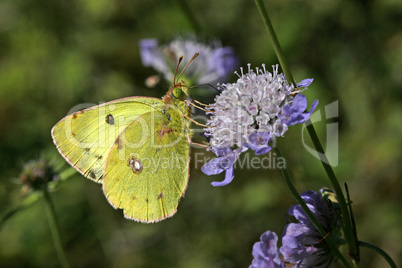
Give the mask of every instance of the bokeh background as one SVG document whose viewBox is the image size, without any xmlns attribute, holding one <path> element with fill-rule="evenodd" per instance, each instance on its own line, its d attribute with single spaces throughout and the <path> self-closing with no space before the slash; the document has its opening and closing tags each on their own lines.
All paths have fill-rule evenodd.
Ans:
<svg viewBox="0 0 402 268">
<path fill-rule="evenodd" d="M 50 128 L 74 106 L 81 103 L 97 103 L 128 96 L 161 96 L 168 90 L 165 84 L 152 89 L 145 88 L 144 80 L 156 71 L 141 66 L 138 45 L 139 39 L 154 37 L 166 42 L 179 35 L 194 32 L 188 17 L 198 20 L 204 39 L 219 38 L 224 46 L 233 46 L 242 67 L 251 62 L 253 66 L 277 64 L 277 60 L 254 2 L 241 0 L 223 1 L 198 0 L 186 2 L 193 13 L 184 13 L 179 1 L 125 1 L 103 0 L 70 1 L 54 0 L 0 0 L 0 214 L 5 213 L 21 204 L 25 197 L 17 180 L 25 162 L 44 155 L 61 170 L 70 170 L 51 141 Z M 320 99 L 319 109 L 323 117 L 325 105 L 339 101 L 339 117 L 331 120 L 339 124 L 339 161 L 335 171 L 341 183 L 347 182 L 351 193 L 359 238 L 383 248 L 399 263 L 401 250 L 401 136 L 402 6 L 399 0 L 348 1 L 344 0 L 273 0 L 266 5 L 296 81 L 313 76 L 315 81 L 306 93 L 310 101 Z M 236 169 L 234 181 L 226 187 L 214 188 L 209 183 L 224 176 L 207 177 L 192 163 L 188 189 L 175 216 L 157 224 L 141 224 L 124 219 L 121 211 L 116 211 L 108 204 L 99 185 L 74 172 L 51 192 L 61 229 L 61 238 L 70 264 L 74 267 L 98 266 L 105 267 L 247 267 L 252 261 L 251 247 L 267 229 L 281 234 L 288 206 L 295 203 L 277 169 Z M 0 232 L 0 266 L 59 267 L 45 214 L 44 201 L 40 198 L 25 210 L 19 211 L 2 224 Z M 320 162 L 305 150 L 301 137 L 302 126 L 294 126 L 278 142 L 299 191 L 318 190 L 323 186 L 331 187 Z M 362 267 L 386 267 L 386 263 L 378 255 L 362 247 Z M 193 97 L 213 101 L 211 91 L 199 89 L 194 91 Z M 314 124 L 324 144 L 327 121 L 323 120 Z M 204 150 L 194 149 L 191 154 L 200 153 Z M 311 143 L 305 132 L 305 142 Z"/>
</svg>

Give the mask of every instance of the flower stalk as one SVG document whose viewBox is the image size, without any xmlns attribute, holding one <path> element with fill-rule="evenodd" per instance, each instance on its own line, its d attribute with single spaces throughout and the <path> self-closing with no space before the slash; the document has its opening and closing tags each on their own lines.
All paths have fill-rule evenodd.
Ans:
<svg viewBox="0 0 402 268">
<path fill-rule="evenodd" d="M 352 257 L 358 262 L 359 258 L 357 242 L 353 233 L 353 228 L 347 205 L 341 188 L 339 184 L 335 174 L 326 156 L 323 148 L 313 125 L 309 119 L 306 123 L 308 132 L 312 140 L 314 146 L 320 158 L 322 164 L 326 173 L 337 195 L 341 211 L 343 218 L 344 229 L 343 229 L 346 241 L 350 248 L 350 252 Z"/>
<path fill-rule="evenodd" d="M 258 9 L 265 26 L 270 39 L 274 49 L 275 53 L 277 56 L 280 64 L 287 79 L 289 83 L 293 83 L 295 86 L 295 80 L 294 80 L 287 63 L 286 57 L 285 57 L 281 47 L 270 20 L 263 2 L 262 0 L 255 0 L 255 3 Z"/>
<path fill-rule="evenodd" d="M 44 188 L 43 191 L 45 207 L 46 207 L 46 213 L 51 233 L 56 251 L 61 267 L 65 268 L 69 268 L 70 267 L 64 252 L 60 237 L 60 233 L 58 225 L 54 206 L 47 188 Z"/>
<path fill-rule="evenodd" d="M 200 34 L 201 32 L 201 28 L 200 24 L 196 18 L 196 17 L 185 0 L 176 0 L 184 15 L 191 25 L 193 29 L 196 34 Z"/>
<path fill-rule="evenodd" d="M 392 259 L 385 251 L 378 247 L 374 245 L 367 242 L 362 241 L 358 241 L 359 245 L 363 247 L 365 247 L 374 251 L 381 255 L 387 262 L 391 268 L 396 268 L 397 266 L 395 262 Z"/>
<path fill-rule="evenodd" d="M 338 197 L 344 224 L 342 224 L 345 237 L 350 250 L 350 253 L 354 261 L 359 262 L 359 255 L 358 244 L 353 233 L 353 228 L 347 205 L 344 196 L 332 167 L 329 163 L 324 151 L 313 126 L 310 120 L 305 123 L 307 126 L 308 132 L 319 155 L 322 163 L 330 181 Z M 281 66 L 289 82 L 295 82 L 289 68 L 287 62 L 269 18 L 262 0 L 254 0 L 259 11 L 265 26 Z"/>
<path fill-rule="evenodd" d="M 8 220 L 14 216 L 16 214 L 28 208 L 34 204 L 39 198 L 38 194 L 34 193 L 35 194 L 30 194 L 16 207 L 9 210 L 0 216 L 0 231 Z"/>
</svg>

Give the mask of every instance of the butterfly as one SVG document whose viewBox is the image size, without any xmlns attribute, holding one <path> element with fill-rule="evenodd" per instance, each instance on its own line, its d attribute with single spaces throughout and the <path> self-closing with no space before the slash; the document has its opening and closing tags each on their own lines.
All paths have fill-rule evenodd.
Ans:
<svg viewBox="0 0 402 268">
<path fill-rule="evenodd" d="M 188 185 L 191 135 L 190 122 L 190 106 L 186 101 L 188 97 L 188 88 L 184 82 L 177 83 L 174 77 L 174 83 L 162 99 L 147 97 L 129 97 L 112 101 L 70 114 L 59 121 L 51 130 L 53 141 L 60 153 L 68 163 L 86 177 L 94 181 L 102 184 L 104 194 L 109 202 L 113 207 L 122 209 L 126 218 L 145 223 L 157 222 L 171 216 L 176 213 L 178 204 Z M 186 67 L 198 54 L 189 61 Z M 181 57 L 177 66 L 176 71 L 181 61 Z"/>
</svg>

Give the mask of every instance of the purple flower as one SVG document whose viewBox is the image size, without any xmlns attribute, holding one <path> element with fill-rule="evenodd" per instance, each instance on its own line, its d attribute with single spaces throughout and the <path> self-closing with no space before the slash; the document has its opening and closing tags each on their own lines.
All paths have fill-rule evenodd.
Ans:
<svg viewBox="0 0 402 268">
<path fill-rule="evenodd" d="M 284 263 L 290 267 L 310 268 L 312 267 L 319 268 L 330 267 L 334 260 L 329 248 L 325 240 L 319 233 L 305 214 L 300 205 L 294 205 L 289 208 L 288 214 L 296 219 L 299 223 L 290 223 L 286 225 L 282 234 L 282 245 L 278 251 L 276 247 L 278 238 L 275 233 L 268 231 L 261 236 L 261 241 L 254 244 L 253 251 L 254 258 L 250 268 L 269 267 L 285 267 Z M 310 210 L 322 226 L 324 230 L 334 236 L 339 235 L 339 221 L 334 212 L 335 207 L 333 202 L 336 202 L 336 195 L 332 192 L 325 189 L 321 189 L 321 194 L 311 191 L 304 192 L 301 195 Z M 279 254 L 282 254 L 282 262 Z"/>
<path fill-rule="evenodd" d="M 197 42 L 195 37 L 191 37 L 186 39 L 180 38 L 174 40 L 168 44 L 158 45 L 157 39 L 142 39 L 139 43 L 141 59 L 144 66 L 152 67 L 157 71 L 162 74 L 165 79 L 172 82 L 179 57 L 183 56 L 184 60 L 190 60 L 196 53 L 200 53 L 197 59 L 186 68 L 181 79 L 185 80 L 190 85 L 211 83 L 215 84 L 219 82 L 225 82 L 226 78 L 238 65 L 238 61 L 231 47 L 223 47 L 216 41 L 208 45 Z M 181 68 L 185 67 L 182 64 Z"/>
<path fill-rule="evenodd" d="M 303 112 L 306 110 L 307 106 L 307 97 L 301 94 L 298 94 L 293 100 L 292 104 L 287 104 L 282 107 L 282 113 L 280 117 L 284 122 L 286 125 L 290 126 L 295 124 L 302 123 L 308 120 L 314 111 L 317 106 L 319 100 L 315 100 L 312 105 L 309 112 Z"/>
<path fill-rule="evenodd" d="M 278 239 L 277 235 L 274 232 L 268 231 L 264 233 L 260 236 L 261 241 L 254 244 L 252 253 L 254 258 L 249 268 L 281 268 L 285 267 L 284 263 L 281 260 L 279 251 L 277 247 L 277 243 Z"/>
<path fill-rule="evenodd" d="M 233 48 L 229 47 L 221 47 L 214 50 L 213 55 L 209 58 L 210 62 L 209 63 L 208 70 L 217 72 L 219 76 L 224 77 L 225 77 L 230 73 L 234 71 L 234 70 L 238 65 L 238 60 L 234 53 Z M 221 81 L 219 82 L 223 82 L 225 81 Z"/>
<path fill-rule="evenodd" d="M 270 133 L 268 132 L 254 132 L 249 135 L 247 143 L 243 143 L 244 146 L 255 151 L 255 155 L 260 155 L 268 153 L 271 149 L 271 148 L 272 147 L 268 146 L 268 143 L 271 139 Z"/>
<path fill-rule="evenodd" d="M 234 177 L 233 172 L 233 166 L 235 162 L 238 158 L 241 152 L 240 148 L 233 150 L 228 147 L 223 148 L 215 148 L 214 151 L 218 158 L 215 158 L 205 164 L 201 168 L 202 172 L 208 175 L 214 175 L 219 174 L 225 170 L 225 179 L 220 182 L 211 182 L 212 186 L 223 186 L 228 184 L 232 181 Z"/>
<path fill-rule="evenodd" d="M 297 87 L 292 84 L 289 84 L 284 75 L 278 72 L 278 65 L 273 66 L 272 73 L 266 70 L 265 65 L 260 68 L 252 69 L 249 63 L 247 73 L 241 68 L 241 75 L 235 72 L 239 77 L 236 83 L 230 83 L 219 85 L 221 92 L 215 99 L 214 103 L 208 106 L 207 113 L 211 115 L 206 124 L 208 127 L 204 128 L 205 134 L 209 139 L 209 147 L 212 151 L 216 148 L 240 148 L 242 153 L 248 149 L 253 149 L 256 155 L 266 154 L 272 149 L 269 144 L 274 138 L 283 136 L 290 126 L 297 123 L 303 122 L 308 119 L 317 105 L 317 101 L 314 102 L 309 112 L 304 112 L 308 105 L 305 96 L 298 94 L 312 83 L 313 79 L 306 79 L 300 82 Z M 218 163 L 222 160 L 215 160 L 214 164 Z"/>
<path fill-rule="evenodd" d="M 334 260 L 331 254 L 329 247 L 323 238 L 305 214 L 300 205 L 295 205 L 290 207 L 288 212 L 290 216 L 294 216 L 299 223 L 290 223 L 285 226 L 282 236 L 282 245 L 280 251 L 286 261 L 296 264 L 299 267 L 328 267 Z M 331 207 L 325 198 L 321 195 L 313 191 L 308 191 L 301 194 L 302 197 L 311 211 L 317 219 L 325 231 L 334 235 L 338 232 L 339 223 Z"/>
<path fill-rule="evenodd" d="M 315 79 L 311 78 L 307 78 L 309 79 L 305 79 L 298 83 L 297 86 L 297 87 L 304 88 L 308 87 L 313 81 Z"/>
<path fill-rule="evenodd" d="M 157 50 L 158 43 L 156 39 L 143 39 L 139 41 L 141 60 L 143 65 L 147 67 L 150 66 L 152 66 L 154 60 L 155 54 L 156 48 Z"/>
</svg>

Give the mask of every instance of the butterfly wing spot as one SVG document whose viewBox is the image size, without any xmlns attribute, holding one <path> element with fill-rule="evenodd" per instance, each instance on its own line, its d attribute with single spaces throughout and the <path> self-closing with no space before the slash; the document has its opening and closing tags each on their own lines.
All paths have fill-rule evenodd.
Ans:
<svg viewBox="0 0 402 268">
<path fill-rule="evenodd" d="M 96 156 L 97 160 L 100 160 L 104 157 L 101 155 L 96 155 L 95 158 Z"/>
<path fill-rule="evenodd" d="M 142 165 L 141 161 L 133 156 L 131 156 L 128 160 L 128 166 L 132 168 L 133 173 L 137 174 L 141 173 L 143 169 L 143 165 Z"/>
<path fill-rule="evenodd" d="M 95 174 L 93 170 L 89 170 L 89 174 L 88 172 L 89 177 L 93 179 L 94 180 L 96 180 L 97 179 Z"/>
<path fill-rule="evenodd" d="M 161 199 L 163 196 L 163 192 L 161 191 L 157 198 L 157 199 Z"/>
<path fill-rule="evenodd" d="M 86 171 L 84 175 L 95 181 L 99 181 L 103 179 L 103 174 L 95 169 L 90 169 Z M 86 174 L 88 175 L 85 175 Z"/>
<path fill-rule="evenodd" d="M 146 203 L 150 202 L 149 201 L 149 199 L 147 198 L 145 198 Z"/>
<path fill-rule="evenodd" d="M 121 150 L 123 148 L 123 144 L 120 138 L 117 138 L 115 142 L 115 144 L 117 144 L 119 150 Z"/>
<path fill-rule="evenodd" d="M 84 111 L 79 111 L 75 113 L 74 113 L 72 117 L 72 119 L 76 119 L 78 116 L 79 115 L 84 113 Z"/>
<path fill-rule="evenodd" d="M 106 117 L 105 121 L 110 125 L 114 125 L 115 124 L 114 122 L 114 118 L 112 114 L 108 114 Z"/>
</svg>

